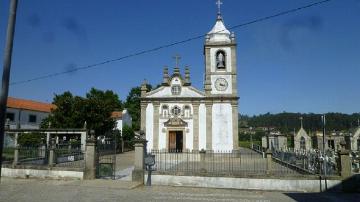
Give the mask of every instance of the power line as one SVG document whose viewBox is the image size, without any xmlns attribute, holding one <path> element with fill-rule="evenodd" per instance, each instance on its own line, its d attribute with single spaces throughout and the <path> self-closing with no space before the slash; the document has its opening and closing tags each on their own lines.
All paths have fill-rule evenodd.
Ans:
<svg viewBox="0 0 360 202">
<path fill-rule="evenodd" d="M 117 58 L 106 60 L 101 62 L 88 65 L 61 72 L 53 73 L 37 77 L 25 80 L 12 82 L 10 85 L 16 85 L 44 79 L 49 78 L 82 70 L 90 69 L 110 63 L 118 61 L 137 56 L 157 51 L 161 49 L 169 48 L 170 47 L 185 43 L 202 38 L 203 38 L 208 34 L 200 34 L 202 35 L 195 36 L 187 39 L 174 42 L 160 46 L 154 48 L 141 51 L 127 55 Z M 300 11 L 301 10 L 320 5 L 331 1 L 333 0 L 325 0 L 316 2 L 300 7 L 280 12 L 269 16 L 263 17 L 244 23 L 232 26 L 228 29 L 231 30 L 236 29 L 245 26 L 253 24 L 271 19 L 277 17 Z M 217 32 L 221 32 L 225 30 L 221 30 Z"/>
</svg>

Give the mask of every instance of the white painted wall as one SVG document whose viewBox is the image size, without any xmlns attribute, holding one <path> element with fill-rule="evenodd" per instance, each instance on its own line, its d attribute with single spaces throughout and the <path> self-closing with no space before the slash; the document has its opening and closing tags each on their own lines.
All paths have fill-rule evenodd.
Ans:
<svg viewBox="0 0 360 202">
<path fill-rule="evenodd" d="M 11 130 L 12 129 L 16 129 L 18 123 L 20 123 L 20 128 L 23 129 L 39 129 L 40 127 L 40 125 L 43 119 L 49 116 L 49 113 L 29 110 L 18 109 L 12 108 L 7 108 L 7 113 L 13 113 L 14 115 L 14 121 L 11 121 L 9 122 Z M 36 117 L 36 122 L 33 123 L 29 122 L 29 116 L 31 115 L 35 115 Z"/>
<path fill-rule="evenodd" d="M 232 115 L 232 108 L 230 103 L 223 103 L 219 104 L 213 104 L 212 111 L 212 142 L 213 150 L 218 151 L 216 150 L 229 151 L 233 150 L 233 146 Z"/>
<path fill-rule="evenodd" d="M 167 131 L 165 127 L 164 126 L 164 122 L 165 122 L 169 119 L 160 119 L 159 128 L 159 149 L 166 149 L 166 137 Z"/>
<path fill-rule="evenodd" d="M 205 151 L 206 147 L 206 109 L 205 104 L 200 104 L 199 107 L 199 149 L 198 147 L 199 150 L 204 149 Z M 196 149 L 198 149 L 197 148 L 193 148 Z"/>
<path fill-rule="evenodd" d="M 185 134 L 182 135 L 186 135 L 186 149 L 193 150 L 193 121 L 192 119 L 190 120 L 186 120 L 187 124 L 188 122 L 188 126 L 185 130 Z"/>
<path fill-rule="evenodd" d="M 153 117 L 154 109 L 152 104 L 150 102 L 146 108 L 146 140 L 148 141 L 147 146 L 147 150 L 150 151 L 152 150 L 153 146 Z"/>
</svg>

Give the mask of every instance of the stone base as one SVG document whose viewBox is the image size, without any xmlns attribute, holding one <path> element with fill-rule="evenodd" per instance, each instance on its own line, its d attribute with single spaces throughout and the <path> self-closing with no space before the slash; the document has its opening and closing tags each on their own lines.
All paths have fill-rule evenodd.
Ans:
<svg viewBox="0 0 360 202">
<path fill-rule="evenodd" d="M 144 170 L 133 170 L 132 173 L 132 181 L 135 182 L 141 182 L 143 185 L 144 181 Z"/>
</svg>

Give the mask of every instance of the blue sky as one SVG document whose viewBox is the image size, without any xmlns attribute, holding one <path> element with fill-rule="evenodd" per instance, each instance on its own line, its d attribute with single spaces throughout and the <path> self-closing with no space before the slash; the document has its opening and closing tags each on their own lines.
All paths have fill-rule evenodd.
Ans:
<svg viewBox="0 0 360 202">
<path fill-rule="evenodd" d="M 238 85 L 240 100 L 239 113 L 252 115 L 269 112 L 274 113 L 285 111 L 294 112 L 338 112 L 351 113 L 360 111 L 359 77 L 360 73 L 360 0 L 334 0 L 328 3 L 305 10 L 247 26 L 235 30 L 238 44 Z M 208 32 L 214 24 L 217 10 L 214 0 L 195 1 L 191 0 L 109 0 L 105 1 L 95 0 L 19 0 L 11 76 L 11 82 L 24 80 L 52 73 L 64 71 L 141 51 Z M 203 38 L 183 44 L 151 53 L 104 65 L 101 67 L 28 83 L 10 86 L 9 96 L 51 102 L 54 94 L 58 94 L 68 90 L 77 95 L 84 95 L 91 87 L 114 90 L 124 100 L 131 87 L 139 85 L 145 77 L 151 84 L 161 83 L 163 66 L 168 65 L 171 70 L 175 63 L 172 57 L 177 53 L 182 56 L 180 63 L 182 70 L 185 65 L 190 65 L 192 84 L 202 90 L 204 67 Z M 225 0 L 222 9 L 225 24 L 229 27 L 282 11 L 315 2 L 315 0 Z M 7 23 L 9 0 L 2 0 L 0 4 L 0 49 L 2 54 L 5 43 L 5 35 Z"/>
</svg>

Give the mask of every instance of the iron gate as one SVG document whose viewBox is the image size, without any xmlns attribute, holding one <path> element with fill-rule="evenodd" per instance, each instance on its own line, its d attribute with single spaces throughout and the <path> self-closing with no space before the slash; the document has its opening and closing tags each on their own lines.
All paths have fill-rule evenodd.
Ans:
<svg viewBox="0 0 360 202">
<path fill-rule="evenodd" d="M 115 179 L 116 171 L 116 162 L 117 144 L 115 140 L 110 138 L 102 138 L 97 141 L 96 153 L 97 153 L 96 174 L 97 178 L 106 179 Z"/>
</svg>

